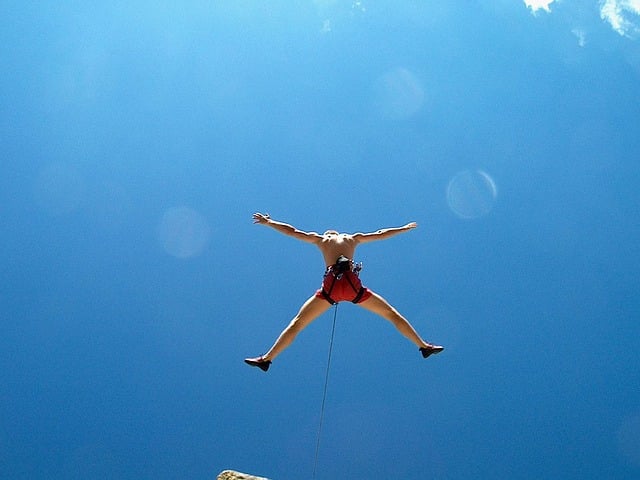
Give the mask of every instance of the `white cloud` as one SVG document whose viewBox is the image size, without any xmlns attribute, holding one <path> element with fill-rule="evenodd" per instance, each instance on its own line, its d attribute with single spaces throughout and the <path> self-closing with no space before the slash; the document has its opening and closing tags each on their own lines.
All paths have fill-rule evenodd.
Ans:
<svg viewBox="0 0 640 480">
<path fill-rule="evenodd" d="M 613 29 L 621 35 L 633 38 L 640 34 L 640 28 L 637 23 L 640 18 L 640 0 L 600 0 L 600 14 L 601 18 L 609 23 Z"/>
<path fill-rule="evenodd" d="M 550 12 L 550 4 L 554 2 L 554 0 L 524 0 L 525 5 L 530 8 L 534 13 L 540 9 L 544 9 L 545 11 Z"/>
<path fill-rule="evenodd" d="M 573 29 L 572 28 L 572 32 L 577 39 L 580 47 L 584 47 L 586 44 L 586 38 L 587 34 L 586 33 L 583 29 L 577 27 Z"/>
</svg>

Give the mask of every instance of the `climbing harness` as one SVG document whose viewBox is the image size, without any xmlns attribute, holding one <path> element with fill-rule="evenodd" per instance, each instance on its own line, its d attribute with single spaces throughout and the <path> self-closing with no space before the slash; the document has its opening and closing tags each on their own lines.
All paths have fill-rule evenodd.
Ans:
<svg viewBox="0 0 640 480">
<path fill-rule="evenodd" d="M 335 333 L 338 303 L 334 303 L 334 312 L 332 328 L 329 345 L 328 357 L 326 370 L 324 387 L 322 400 L 320 414 L 319 425 L 316 444 L 315 456 L 312 480 L 315 480 L 318 461 L 321 436 L 327 391 L 333 344 Z"/>
<path fill-rule="evenodd" d="M 324 281 L 321 292 L 323 296 L 331 305 L 335 305 L 338 303 L 330 296 L 337 280 L 339 280 L 344 276 L 356 294 L 354 298 L 351 302 L 357 304 L 361 299 L 366 290 L 362 285 L 358 289 L 354 284 L 349 275 L 351 273 L 358 275 L 362 267 L 362 263 L 356 263 L 342 255 L 337 260 L 335 264 L 328 267 L 325 272 L 325 278 L 329 275 L 334 276 L 328 291 L 324 289 Z"/>
</svg>

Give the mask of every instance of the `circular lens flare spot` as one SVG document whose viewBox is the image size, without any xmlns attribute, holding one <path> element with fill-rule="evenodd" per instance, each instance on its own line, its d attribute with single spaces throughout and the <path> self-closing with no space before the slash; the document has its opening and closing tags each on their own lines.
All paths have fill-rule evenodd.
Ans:
<svg viewBox="0 0 640 480">
<path fill-rule="evenodd" d="M 489 213 L 492 209 L 495 203 L 497 196 L 497 189 L 494 181 L 489 175 L 481 170 L 465 170 L 455 175 L 450 181 L 447 187 L 447 200 L 449 208 L 459 217 L 465 219 L 475 219 L 483 216 Z"/>
<path fill-rule="evenodd" d="M 208 244 L 210 239 L 210 228 L 205 218 L 199 212 L 187 207 L 174 207 L 167 210 L 164 214 L 160 223 L 159 230 L 159 235 L 160 241 L 165 251 L 169 254 L 178 258 L 186 259 L 201 254 Z"/>
</svg>

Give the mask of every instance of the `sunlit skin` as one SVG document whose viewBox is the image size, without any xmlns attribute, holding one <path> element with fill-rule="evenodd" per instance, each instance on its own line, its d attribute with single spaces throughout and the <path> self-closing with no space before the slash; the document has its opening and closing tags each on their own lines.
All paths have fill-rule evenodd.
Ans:
<svg viewBox="0 0 640 480">
<path fill-rule="evenodd" d="M 409 231 L 417 227 L 417 223 L 412 222 L 400 227 L 385 228 L 369 233 L 356 233 L 352 234 L 340 233 L 334 230 L 328 230 L 321 234 L 314 232 L 306 232 L 286 223 L 273 220 L 268 214 L 254 213 L 253 217 L 254 223 L 271 227 L 281 233 L 314 245 L 320 249 L 326 266 L 332 266 L 341 255 L 353 260 L 357 246 L 364 243 L 387 239 L 398 234 Z M 313 294 L 303 305 L 269 350 L 264 355 L 245 360 L 249 363 L 271 362 L 291 344 L 297 335 L 313 321 L 331 307 L 330 302 Z M 382 297 L 371 291 L 371 296 L 357 305 L 370 311 L 390 321 L 398 331 L 418 347 L 428 349 L 433 353 L 438 353 L 443 348 L 424 341 L 405 317 L 401 314 Z"/>
</svg>

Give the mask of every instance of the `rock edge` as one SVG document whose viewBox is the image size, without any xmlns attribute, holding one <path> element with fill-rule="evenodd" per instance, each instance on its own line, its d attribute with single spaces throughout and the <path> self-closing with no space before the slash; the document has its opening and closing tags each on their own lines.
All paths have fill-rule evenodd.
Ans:
<svg viewBox="0 0 640 480">
<path fill-rule="evenodd" d="M 268 480 L 268 479 L 238 472 L 231 470 L 225 470 L 218 475 L 217 480 Z"/>
</svg>

